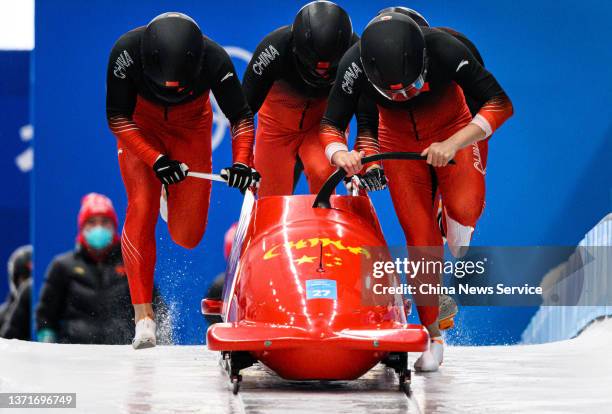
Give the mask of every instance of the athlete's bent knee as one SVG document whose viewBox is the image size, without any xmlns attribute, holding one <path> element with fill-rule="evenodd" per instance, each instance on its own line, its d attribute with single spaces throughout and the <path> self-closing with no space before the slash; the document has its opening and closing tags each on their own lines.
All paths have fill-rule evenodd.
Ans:
<svg viewBox="0 0 612 414">
<path fill-rule="evenodd" d="M 173 241 L 177 244 L 184 248 L 189 249 L 194 249 L 200 242 L 203 236 L 204 231 L 198 232 L 190 229 L 189 231 L 175 230 L 173 231 L 170 227 L 170 235 Z"/>
<path fill-rule="evenodd" d="M 445 204 L 446 214 L 451 218 L 462 225 L 465 226 L 475 227 L 484 209 L 484 199 L 480 199 L 467 203 L 463 203 L 457 206 L 452 203 Z"/>
</svg>

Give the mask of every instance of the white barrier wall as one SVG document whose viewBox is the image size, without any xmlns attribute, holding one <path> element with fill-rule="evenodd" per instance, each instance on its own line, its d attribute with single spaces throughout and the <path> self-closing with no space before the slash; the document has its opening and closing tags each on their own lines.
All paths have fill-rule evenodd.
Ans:
<svg viewBox="0 0 612 414">
<path fill-rule="evenodd" d="M 0 50 L 32 50 L 34 47 L 34 8 L 35 10 L 34 0 L 0 0 Z"/>
<path fill-rule="evenodd" d="M 529 344 L 556 341 L 567 339 L 574 337 L 590 323 L 597 318 L 612 316 L 612 260 L 611 256 L 612 236 L 612 212 L 598 223 L 593 229 L 589 231 L 579 245 L 580 249 L 575 252 L 565 263 L 552 270 L 543 278 L 542 285 L 544 292 L 544 303 L 534 316 L 522 335 L 522 343 Z M 565 304 L 570 296 L 575 296 L 575 306 L 551 306 L 550 304 L 561 301 Z"/>
</svg>

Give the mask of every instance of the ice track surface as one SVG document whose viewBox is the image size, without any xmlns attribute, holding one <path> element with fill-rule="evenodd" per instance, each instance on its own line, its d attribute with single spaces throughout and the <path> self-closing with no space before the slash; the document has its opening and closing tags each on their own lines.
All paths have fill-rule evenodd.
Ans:
<svg viewBox="0 0 612 414">
<path fill-rule="evenodd" d="M 411 399 L 397 390 L 397 378 L 380 366 L 355 382 L 319 382 L 301 383 L 284 381 L 258 366 L 243 371 L 244 381 L 238 397 L 232 395 L 225 374 L 218 365 L 218 355 L 201 346 L 165 346 L 136 352 L 128 346 L 93 346 L 45 344 L 0 340 L 0 392 L 77 392 L 77 410 L 18 410 L 14 413 L 36 412 L 121 413 L 345 413 L 541 413 L 612 412 L 612 319 L 594 324 L 576 339 L 544 345 L 448 348 L 445 362 L 440 372 L 413 376 Z M 410 354 L 411 366 L 417 355 Z"/>
</svg>

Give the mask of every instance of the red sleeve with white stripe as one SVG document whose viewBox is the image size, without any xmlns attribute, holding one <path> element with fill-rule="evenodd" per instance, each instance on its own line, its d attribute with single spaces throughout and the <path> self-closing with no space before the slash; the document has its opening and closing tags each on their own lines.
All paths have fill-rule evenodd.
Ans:
<svg viewBox="0 0 612 414">
<path fill-rule="evenodd" d="M 152 167 L 159 156 L 162 155 L 140 130 L 130 117 L 123 115 L 116 115 L 108 118 L 108 123 L 110 128 L 113 133 L 122 143 L 126 145 L 128 150 L 133 153 L 139 158 L 147 164 Z"/>
<path fill-rule="evenodd" d="M 486 134 L 485 138 L 487 138 L 493 134 L 503 123 L 513 115 L 513 106 L 510 100 L 506 94 L 495 96 L 487 101 L 473 119 L 471 123 L 472 123 L 480 127 Z"/>
<path fill-rule="evenodd" d="M 234 163 L 241 163 L 248 166 L 252 166 L 253 164 L 254 125 L 252 114 L 251 116 L 244 117 L 231 124 L 232 144 L 232 154 Z"/>
<path fill-rule="evenodd" d="M 325 151 L 326 156 L 331 163 L 331 158 L 335 152 L 340 151 L 348 151 L 345 133 L 339 129 L 329 123 L 326 123 L 324 119 L 320 126 L 319 137 L 320 141 Z"/>
</svg>

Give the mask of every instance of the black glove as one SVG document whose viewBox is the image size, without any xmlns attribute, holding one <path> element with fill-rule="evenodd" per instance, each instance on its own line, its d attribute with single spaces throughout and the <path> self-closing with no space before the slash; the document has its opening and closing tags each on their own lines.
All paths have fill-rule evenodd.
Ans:
<svg viewBox="0 0 612 414">
<path fill-rule="evenodd" d="M 364 174 L 360 174 L 356 176 L 359 182 L 359 187 L 360 187 L 368 191 L 376 191 L 385 189 L 387 186 L 387 180 L 383 168 L 375 167 L 370 169 Z"/>
<path fill-rule="evenodd" d="M 220 175 L 227 180 L 228 186 L 239 189 L 243 193 L 246 189 L 252 186 L 257 187 L 261 178 L 260 174 L 256 170 L 241 163 L 235 163 L 231 166 L 222 170 Z"/>
<path fill-rule="evenodd" d="M 182 169 L 181 161 L 171 160 L 167 155 L 163 155 L 153 164 L 153 169 L 158 179 L 165 185 L 178 183 L 186 178 L 188 170 L 184 165 Z"/>
</svg>

